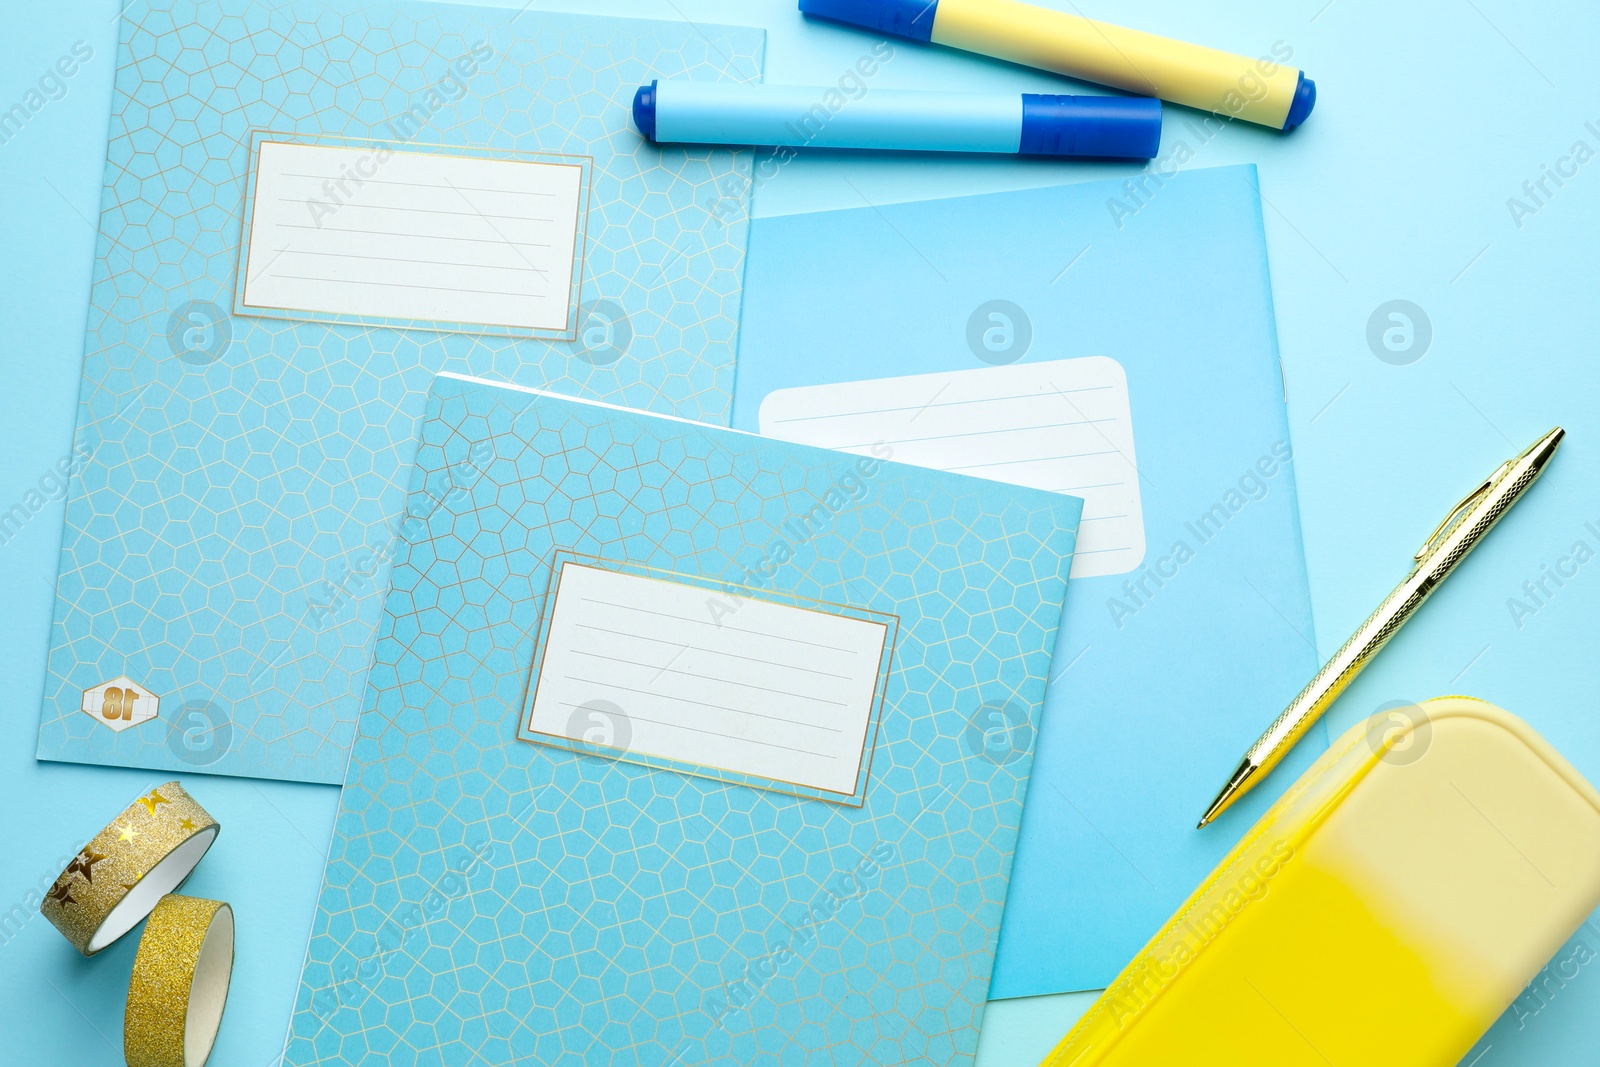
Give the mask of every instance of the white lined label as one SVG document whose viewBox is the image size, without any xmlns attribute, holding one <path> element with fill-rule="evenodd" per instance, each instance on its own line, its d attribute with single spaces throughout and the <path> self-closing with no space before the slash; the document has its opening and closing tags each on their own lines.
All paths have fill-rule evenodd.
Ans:
<svg viewBox="0 0 1600 1067">
<path fill-rule="evenodd" d="M 777 390 L 763 398 L 759 418 L 762 435 L 864 455 L 879 441 L 892 447 L 897 461 L 1077 496 L 1085 503 L 1070 577 L 1079 578 L 1126 573 L 1139 567 L 1145 555 L 1145 533 L 1126 376 L 1120 364 L 1105 356 L 1083 358 Z"/>
<path fill-rule="evenodd" d="M 241 301 L 246 310 L 313 312 L 358 319 L 375 318 L 475 324 L 529 330 L 566 330 L 576 287 L 574 254 L 580 227 L 583 168 L 578 165 L 263 140 L 260 146 Z"/>
<path fill-rule="evenodd" d="M 886 623 L 737 596 L 686 583 L 627 574 L 568 561 L 561 565 L 528 723 L 529 732 L 617 747 L 654 757 L 721 769 L 849 796 L 855 792 L 888 634 Z M 604 708 L 605 730 L 592 732 L 595 708 Z"/>
</svg>

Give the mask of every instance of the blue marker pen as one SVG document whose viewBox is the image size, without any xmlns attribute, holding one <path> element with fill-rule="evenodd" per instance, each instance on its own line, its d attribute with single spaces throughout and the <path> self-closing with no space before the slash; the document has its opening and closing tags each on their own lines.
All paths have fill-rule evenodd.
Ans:
<svg viewBox="0 0 1600 1067">
<path fill-rule="evenodd" d="M 832 87 L 803 87 L 667 80 L 640 87 L 633 104 L 633 120 L 641 133 L 654 142 L 1052 155 L 1147 159 L 1157 155 L 1161 129 L 1161 103 L 1155 99 L 1099 96 L 931 92 L 873 89 L 851 97 Z"/>
</svg>

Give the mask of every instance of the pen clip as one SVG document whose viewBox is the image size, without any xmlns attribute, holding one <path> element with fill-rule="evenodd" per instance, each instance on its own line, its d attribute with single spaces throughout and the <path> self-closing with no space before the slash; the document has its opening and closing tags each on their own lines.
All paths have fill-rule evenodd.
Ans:
<svg viewBox="0 0 1600 1067">
<path fill-rule="evenodd" d="M 1414 555 L 1414 561 L 1420 563 L 1433 551 L 1440 539 L 1453 529 L 1462 514 L 1483 497 L 1506 472 L 1513 465 L 1514 461 L 1507 461 L 1495 469 L 1485 481 L 1462 498 L 1428 537 L 1422 546 Z"/>
</svg>

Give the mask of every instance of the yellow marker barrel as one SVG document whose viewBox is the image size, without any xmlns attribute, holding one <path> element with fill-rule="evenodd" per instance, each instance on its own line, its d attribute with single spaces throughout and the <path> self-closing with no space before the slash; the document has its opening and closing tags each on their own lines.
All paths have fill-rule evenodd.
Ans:
<svg viewBox="0 0 1600 1067">
<path fill-rule="evenodd" d="M 1228 1067 L 1245 1062 L 1297 1067 L 1357 1064 L 1456 1065 L 1600 902 L 1600 794 L 1520 719 L 1481 701 L 1452 696 L 1399 710 L 1356 727 L 1322 757 L 1257 824 L 1096 1002 L 1044 1062 L 1044 1067 L 1145 1067 L 1152 1064 Z"/>
<path fill-rule="evenodd" d="M 1302 72 L 1281 62 L 1287 55 L 1250 58 L 1093 20 L 1077 15 L 1011 0 L 800 0 L 800 11 L 884 33 L 961 49 L 1279 129 L 1295 127 L 1309 115 L 1315 101 L 1315 86 Z"/>
</svg>

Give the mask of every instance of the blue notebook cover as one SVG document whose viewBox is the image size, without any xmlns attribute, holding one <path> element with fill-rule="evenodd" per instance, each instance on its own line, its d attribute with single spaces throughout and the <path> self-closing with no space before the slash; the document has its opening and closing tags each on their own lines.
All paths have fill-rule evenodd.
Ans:
<svg viewBox="0 0 1600 1067">
<path fill-rule="evenodd" d="M 470 379 L 440 376 L 431 395 L 408 506 L 407 547 L 395 570 L 287 1045 L 285 1063 L 582 1064 L 961 1064 L 973 1057 L 1080 509 L 1078 499 L 900 465 L 889 454 L 853 457 L 734 431 Z"/>
<path fill-rule="evenodd" d="M 629 104 L 637 85 L 656 77 L 759 80 L 763 30 L 436 4 L 152 0 L 128 6 L 122 25 L 99 240 L 38 756 L 45 759 L 338 783 L 343 774 L 392 558 L 424 398 L 435 371 L 448 368 L 725 424 L 728 417 L 747 225 L 748 152 L 655 148 L 630 128 Z"/>
<path fill-rule="evenodd" d="M 1194 825 L 1245 750 L 1317 668 L 1255 168 L 1227 167 L 1179 174 L 757 220 L 752 229 L 734 425 L 787 439 L 852 450 L 885 439 L 902 460 L 1083 496 L 1083 523 L 996 960 L 992 999 L 1104 987 L 1270 802 L 1327 744 L 1319 729 L 1224 821 L 1199 833 Z"/>
</svg>

